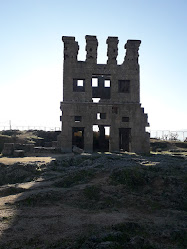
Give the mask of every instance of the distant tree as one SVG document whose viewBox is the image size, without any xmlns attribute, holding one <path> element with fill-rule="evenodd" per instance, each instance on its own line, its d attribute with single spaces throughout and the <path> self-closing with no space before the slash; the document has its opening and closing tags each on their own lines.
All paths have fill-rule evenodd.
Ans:
<svg viewBox="0 0 187 249">
<path fill-rule="evenodd" d="M 176 133 L 170 133 L 169 140 L 174 141 L 178 140 L 178 134 Z"/>
</svg>

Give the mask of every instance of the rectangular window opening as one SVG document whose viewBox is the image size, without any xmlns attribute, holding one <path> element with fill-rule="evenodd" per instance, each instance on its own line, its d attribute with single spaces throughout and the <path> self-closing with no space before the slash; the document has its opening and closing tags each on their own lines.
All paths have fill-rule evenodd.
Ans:
<svg viewBox="0 0 187 249">
<path fill-rule="evenodd" d="M 110 80 L 104 80 L 104 87 L 110 87 Z"/>
<path fill-rule="evenodd" d="M 83 87 L 84 85 L 84 81 L 82 79 L 80 80 L 81 79 L 77 80 L 77 86 L 79 87 Z"/>
<path fill-rule="evenodd" d="M 123 93 L 129 93 L 130 91 L 130 80 L 119 80 L 118 83 L 118 92 Z"/>
<path fill-rule="evenodd" d="M 122 122 L 129 122 L 129 117 L 122 117 Z"/>
<path fill-rule="evenodd" d="M 100 119 L 106 119 L 106 113 L 100 113 Z"/>
<path fill-rule="evenodd" d="M 75 116 L 74 119 L 75 122 L 81 122 L 82 121 L 82 117 L 80 116 Z"/>
<path fill-rule="evenodd" d="M 92 78 L 92 87 L 98 87 L 98 78 Z"/>
<path fill-rule="evenodd" d="M 73 91 L 76 92 L 84 92 L 85 90 L 85 80 L 83 79 L 73 79 Z"/>
<path fill-rule="evenodd" d="M 97 120 L 104 119 L 106 119 L 106 113 L 97 113 Z"/>
<path fill-rule="evenodd" d="M 100 126 L 96 125 L 91 126 L 94 127 L 91 129 L 95 132 L 98 132 L 99 131 L 99 127 Z"/>
<path fill-rule="evenodd" d="M 98 103 L 99 102 L 101 98 L 92 98 L 92 102 L 94 103 Z"/>
<path fill-rule="evenodd" d="M 107 136 L 110 136 L 110 126 L 106 126 L 104 127 L 105 131 L 105 135 Z"/>
<path fill-rule="evenodd" d="M 101 118 L 101 117 L 100 113 L 97 113 L 97 120 L 100 120 Z"/>
</svg>

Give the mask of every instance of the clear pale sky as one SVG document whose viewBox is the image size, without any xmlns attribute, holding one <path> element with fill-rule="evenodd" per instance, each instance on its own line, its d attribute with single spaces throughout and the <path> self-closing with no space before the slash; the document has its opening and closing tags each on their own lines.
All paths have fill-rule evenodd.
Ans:
<svg viewBox="0 0 187 249">
<path fill-rule="evenodd" d="M 78 59 L 85 60 L 85 35 L 96 35 L 99 43 L 98 52 L 98 63 L 106 63 L 106 55 L 107 49 L 106 42 L 107 36 L 118 36 L 119 40 L 118 55 L 118 64 L 122 63 L 125 54 L 124 45 L 128 39 L 138 39 L 142 41 L 139 52 L 141 95 L 141 102 L 148 116 L 151 130 L 174 130 L 187 129 L 187 0 L 96 0 L 92 1 L 82 0 L 0 0 L 0 120 L 0 126 L 8 124 L 11 119 L 12 125 L 60 127 L 60 101 L 62 101 L 63 61 L 63 49 L 62 36 L 75 36 L 80 48 Z"/>
</svg>

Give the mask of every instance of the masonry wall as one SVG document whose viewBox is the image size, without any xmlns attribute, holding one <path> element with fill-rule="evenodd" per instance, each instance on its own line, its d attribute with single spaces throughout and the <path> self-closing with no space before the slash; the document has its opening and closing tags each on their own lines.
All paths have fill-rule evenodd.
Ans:
<svg viewBox="0 0 187 249">
<path fill-rule="evenodd" d="M 110 127 L 109 151 L 113 151 L 126 150 L 134 152 L 143 153 L 149 152 L 149 133 L 145 132 L 145 127 L 148 126 L 147 117 L 140 103 L 140 82 L 138 58 L 138 52 L 141 41 L 137 40 L 128 40 L 125 46 L 126 52 L 124 62 L 120 65 L 117 64 L 118 46 L 118 37 L 108 37 L 107 41 L 108 47 L 107 53 L 108 57 L 107 64 L 97 64 L 97 50 L 98 44 L 96 36 L 86 36 L 86 61 L 77 61 L 79 47 L 74 37 L 62 37 L 64 44 L 64 60 L 63 93 L 63 102 L 61 102 L 62 118 L 62 132 L 58 139 L 59 146 L 63 152 L 71 152 L 73 139 L 72 130 L 76 131 L 80 129 L 83 133 L 84 139 L 83 147 L 85 151 L 92 152 L 93 148 L 93 125 L 98 125 L 100 128 L 100 135 L 102 138 L 103 127 Z M 100 98 L 99 102 L 94 102 L 96 98 Z M 98 112 L 102 116 L 98 120 Z M 129 146 L 125 145 L 127 139 Z M 94 82 L 98 84 L 93 86 Z"/>
</svg>

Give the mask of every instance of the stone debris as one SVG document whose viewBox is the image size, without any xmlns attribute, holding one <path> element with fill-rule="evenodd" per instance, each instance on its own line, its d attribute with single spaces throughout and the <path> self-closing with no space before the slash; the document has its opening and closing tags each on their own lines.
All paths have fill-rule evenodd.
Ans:
<svg viewBox="0 0 187 249">
<path fill-rule="evenodd" d="M 14 150 L 14 154 L 13 152 L 14 157 L 24 157 L 25 153 L 24 155 L 24 150 Z"/>
<path fill-rule="evenodd" d="M 72 152 L 73 151 L 75 153 L 80 154 L 84 152 L 84 150 L 76 146 L 73 146 Z"/>
<path fill-rule="evenodd" d="M 13 154 L 14 150 L 14 143 L 4 143 L 4 147 L 2 153 L 3 156 L 11 156 Z"/>
</svg>

